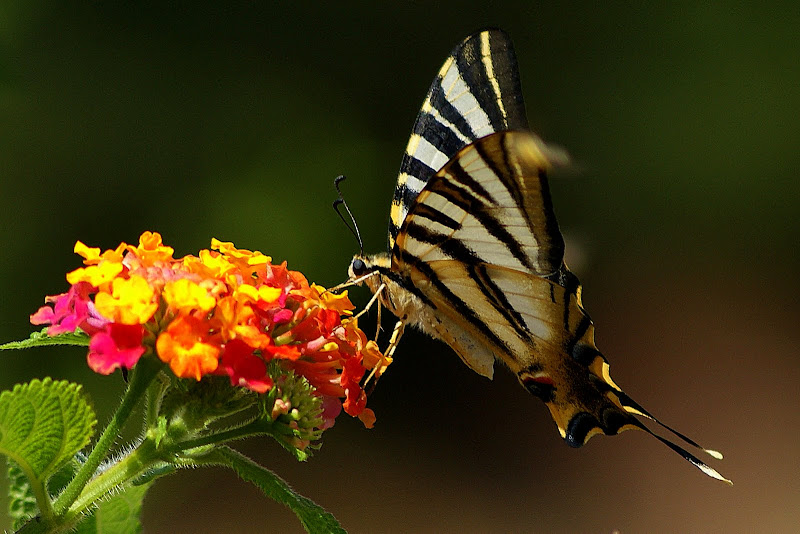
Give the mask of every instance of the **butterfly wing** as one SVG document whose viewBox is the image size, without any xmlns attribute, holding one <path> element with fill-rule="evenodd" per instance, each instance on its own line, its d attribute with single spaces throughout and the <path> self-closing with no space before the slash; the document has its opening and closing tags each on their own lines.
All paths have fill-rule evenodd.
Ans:
<svg viewBox="0 0 800 534">
<path fill-rule="evenodd" d="M 658 421 L 629 397 L 611 380 L 607 361 L 594 344 L 594 326 L 581 304 L 579 283 L 563 263 L 564 244 L 553 213 L 545 171 L 549 167 L 548 148 L 530 132 L 505 131 L 485 136 L 464 148 L 428 181 L 413 203 L 399 231 L 391 257 L 393 271 L 405 281 L 406 288 L 424 296 L 434 311 L 424 314 L 436 324 L 426 326 L 440 335 L 473 369 L 485 375 L 489 353 L 501 360 L 517 375 L 523 386 L 546 403 L 562 436 L 571 446 L 580 446 L 597 433 L 612 435 L 631 428 L 639 428 L 653 435 L 711 477 L 727 480 L 681 447 L 653 433 L 633 415 L 639 415 Z M 674 431 L 677 436 L 696 446 L 694 442 Z"/>
<path fill-rule="evenodd" d="M 436 174 L 416 199 L 401 228 L 393 252 L 395 261 L 408 262 L 409 256 L 426 263 L 442 259 L 454 259 L 466 264 L 487 263 L 544 276 L 550 275 L 559 270 L 563 262 L 564 243 L 555 218 L 545 172 L 549 164 L 549 150 L 533 133 L 510 131 L 487 136 L 466 147 Z"/>
<path fill-rule="evenodd" d="M 394 246 L 394 241 L 411 204 L 431 177 L 451 159 L 461 148 L 477 139 L 495 132 L 512 129 L 528 129 L 515 53 L 510 39 L 504 31 L 494 29 L 481 32 L 471 36 L 454 48 L 431 85 L 415 123 L 402 161 L 392 203 L 389 233 L 389 250 Z"/>
<path fill-rule="evenodd" d="M 392 268 L 432 302 L 442 323 L 435 326 L 437 331 L 471 367 L 488 376 L 484 357 L 477 357 L 487 352 L 504 359 L 515 373 L 527 366 L 521 360 L 529 357 L 531 336 L 530 329 L 518 306 L 508 300 L 511 293 L 496 284 L 490 275 L 490 268 L 507 270 L 538 278 L 556 273 L 562 267 L 564 246 L 554 215 L 545 173 L 548 163 L 546 146 L 530 132 L 501 132 L 482 138 L 463 149 L 431 179 L 416 199 L 398 235 L 392 258 Z M 467 342 L 477 338 L 487 350 L 477 351 Z"/>
</svg>

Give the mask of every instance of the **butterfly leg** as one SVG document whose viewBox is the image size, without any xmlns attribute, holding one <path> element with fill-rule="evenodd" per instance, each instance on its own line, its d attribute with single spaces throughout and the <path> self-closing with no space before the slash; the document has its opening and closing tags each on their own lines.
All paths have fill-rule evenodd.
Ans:
<svg viewBox="0 0 800 534">
<path fill-rule="evenodd" d="M 404 330 L 405 325 L 405 321 L 399 320 L 394 327 L 392 336 L 386 350 L 383 355 L 383 359 L 381 363 L 386 362 L 391 362 L 393 353 L 394 353 Z M 377 382 L 388 363 L 386 363 L 386 366 L 377 365 L 374 367 L 364 383 L 366 387 L 374 376 L 375 380 L 367 393 L 371 394 L 377 384 Z M 375 342 L 376 344 L 380 328 L 380 313 L 382 308 L 380 302 L 378 304 L 378 329 L 376 333 Z"/>
<path fill-rule="evenodd" d="M 406 323 L 403 319 L 399 319 L 395 326 L 387 348 L 384 354 L 386 358 L 392 358 L 395 351 L 404 332 Z"/>
<path fill-rule="evenodd" d="M 377 308 L 376 332 L 374 339 L 374 340 L 377 344 L 378 340 L 378 337 L 380 333 L 381 329 L 381 312 L 382 310 L 381 301 L 378 301 Z"/>
<path fill-rule="evenodd" d="M 354 319 L 357 319 L 366 313 L 375 303 L 379 298 L 382 292 L 386 288 L 386 284 L 381 284 L 367 304 L 359 313 L 354 316 Z M 378 313 L 380 314 L 380 302 L 378 305 Z M 380 315 L 379 316 L 378 323 L 380 323 Z"/>
<path fill-rule="evenodd" d="M 384 359 L 390 362 L 402 336 L 405 328 L 405 321 L 402 319 L 397 322 L 395 326 L 387 348 L 384 352 Z M 369 383 L 378 370 L 380 366 L 375 366 L 365 382 L 365 386 Z M 380 374 L 378 374 L 370 389 L 367 393 L 370 394 L 376 385 Z"/>
</svg>

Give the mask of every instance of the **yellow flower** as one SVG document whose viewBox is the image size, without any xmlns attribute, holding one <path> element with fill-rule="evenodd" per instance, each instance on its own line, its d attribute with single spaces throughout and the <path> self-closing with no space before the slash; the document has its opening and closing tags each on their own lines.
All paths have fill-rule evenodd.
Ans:
<svg viewBox="0 0 800 534">
<path fill-rule="evenodd" d="M 196 273 L 204 277 L 223 279 L 228 275 L 236 270 L 236 266 L 231 263 L 226 257 L 221 254 L 204 249 L 199 252 L 199 258 L 194 256 L 186 256 L 183 260 L 184 267 L 191 272 Z"/>
<path fill-rule="evenodd" d="M 281 289 L 264 285 L 257 288 L 255 286 L 247 285 L 242 285 L 235 289 L 234 295 L 238 301 L 243 303 L 248 302 L 253 302 L 257 303 L 262 301 L 268 304 L 275 302 L 280 296 L 282 292 Z"/>
<path fill-rule="evenodd" d="M 118 263 L 122 261 L 124 252 L 127 247 L 127 243 L 120 243 L 115 250 L 107 250 L 100 255 L 100 248 L 89 247 L 80 241 L 77 241 L 74 247 L 74 252 L 84 258 L 84 265 L 98 265 L 102 260 Z"/>
<path fill-rule="evenodd" d="M 220 241 L 213 237 L 211 243 L 211 248 L 220 252 L 233 260 L 246 260 L 246 264 L 253 266 L 260 265 L 264 265 L 271 262 L 271 258 L 258 251 L 253 252 L 245 249 L 237 249 L 232 242 L 224 242 Z"/>
<path fill-rule="evenodd" d="M 157 303 L 153 302 L 155 293 L 144 277 L 137 275 L 132 275 L 129 279 L 115 278 L 112 284 L 112 293 L 100 292 L 95 298 L 95 305 L 99 313 L 114 322 L 131 325 L 136 324 L 144 324 L 151 318 L 157 309 Z"/>
<path fill-rule="evenodd" d="M 180 279 L 174 282 L 170 282 L 165 285 L 163 292 L 163 296 L 167 304 L 176 311 L 181 311 L 190 312 L 193 310 L 200 310 L 204 312 L 208 312 L 215 306 L 216 300 L 208 294 L 207 290 L 191 280 L 185 279 Z"/>
<path fill-rule="evenodd" d="M 69 283 L 74 285 L 79 282 L 87 282 L 100 289 L 104 289 L 108 283 L 115 279 L 122 271 L 123 267 L 122 263 L 116 262 L 104 261 L 96 265 L 90 265 L 84 268 L 79 268 L 67 274 L 66 278 Z"/>
<path fill-rule="evenodd" d="M 212 239 L 211 248 L 219 251 L 222 256 L 236 268 L 225 280 L 233 286 L 248 282 L 250 280 L 257 277 L 266 270 L 271 261 L 271 257 L 265 255 L 258 251 L 253 252 L 245 249 L 238 249 L 230 242 L 223 242 L 216 239 Z"/>
<path fill-rule="evenodd" d="M 93 248 L 86 245 L 79 240 L 76 243 L 74 247 L 74 252 L 84 258 L 84 264 L 89 265 L 95 264 L 99 263 L 100 259 L 100 247 Z"/>
<path fill-rule="evenodd" d="M 336 311 L 341 315 L 352 315 L 352 310 L 356 309 L 349 299 L 347 291 L 344 291 L 340 294 L 336 294 L 327 290 L 323 287 L 316 284 L 312 284 L 312 288 L 317 292 L 317 299 L 321 301 L 324 308 Z"/>
</svg>

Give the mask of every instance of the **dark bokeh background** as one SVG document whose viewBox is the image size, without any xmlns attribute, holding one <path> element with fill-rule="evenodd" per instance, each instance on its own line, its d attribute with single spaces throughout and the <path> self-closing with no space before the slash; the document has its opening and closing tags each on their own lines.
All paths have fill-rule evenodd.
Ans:
<svg viewBox="0 0 800 534">
<path fill-rule="evenodd" d="M 181 256 L 207 246 L 212 236 L 270 254 L 326 286 L 340 282 L 356 245 L 330 209 L 333 176 L 347 173 L 345 187 L 370 251 L 381 250 L 396 169 L 422 96 L 450 48 L 467 34 L 486 26 L 503 26 L 515 39 L 531 124 L 546 139 L 569 149 L 576 169 L 552 178 L 554 200 L 575 269 L 585 284 L 584 300 L 598 327 L 598 344 L 611 361 L 614 377 L 634 398 L 678 428 L 728 455 L 714 466 L 737 483 L 732 489 L 705 477 L 642 432 L 595 440 L 577 452 L 561 442 L 545 408 L 502 371 L 492 383 L 467 370 L 450 350 L 415 333 L 406 336 L 396 362 L 370 401 L 379 418 L 375 430 L 345 419 L 327 433 L 323 449 L 308 463 L 298 464 L 274 443 L 250 443 L 242 447 L 333 512 L 351 532 L 789 532 L 800 524 L 798 309 L 798 117 L 800 113 L 800 10 L 795 2 L 756 4 L 678 2 L 665 7 L 542 5 L 527 1 L 497 3 L 437 2 L 371 9 L 353 6 L 288 8 L 253 1 L 227 5 L 94 2 L 84 6 L 31 0 L 4 2 L 0 12 L 0 292 L 0 341 L 28 336 L 27 317 L 47 295 L 65 290 L 64 274 L 80 264 L 71 251 L 75 239 L 106 249 L 157 229 Z M 156 485 L 144 505 L 145 532 L 300 531 L 293 516 L 226 471 L 183 472 Z M 0 388 L 45 375 L 81 381 L 92 396 L 103 421 L 122 388 L 119 376 L 104 378 L 87 371 L 82 350 L 41 350 L 0 354 Z"/>
</svg>

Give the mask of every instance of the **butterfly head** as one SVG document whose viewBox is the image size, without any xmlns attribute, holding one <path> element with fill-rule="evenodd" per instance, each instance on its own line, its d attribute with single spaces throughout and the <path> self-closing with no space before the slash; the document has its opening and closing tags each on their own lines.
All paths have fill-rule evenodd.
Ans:
<svg viewBox="0 0 800 534">
<path fill-rule="evenodd" d="M 374 255 L 358 255 L 354 256 L 348 269 L 349 284 L 359 285 L 364 284 L 376 295 L 382 306 L 386 308 L 398 317 L 406 319 L 417 315 L 411 312 L 419 309 L 420 304 L 404 284 L 401 276 L 392 269 L 392 262 L 388 252 Z"/>
<path fill-rule="evenodd" d="M 370 273 L 370 269 L 368 264 L 364 257 L 356 254 L 352 260 L 350 265 L 348 269 L 348 275 L 350 280 L 354 281 Z"/>
<path fill-rule="evenodd" d="M 370 289 L 374 293 L 378 290 L 386 273 L 390 270 L 390 261 L 387 254 L 365 255 L 358 254 L 354 256 L 348 269 L 348 279 L 349 283 L 359 285 L 365 283 Z"/>
</svg>

